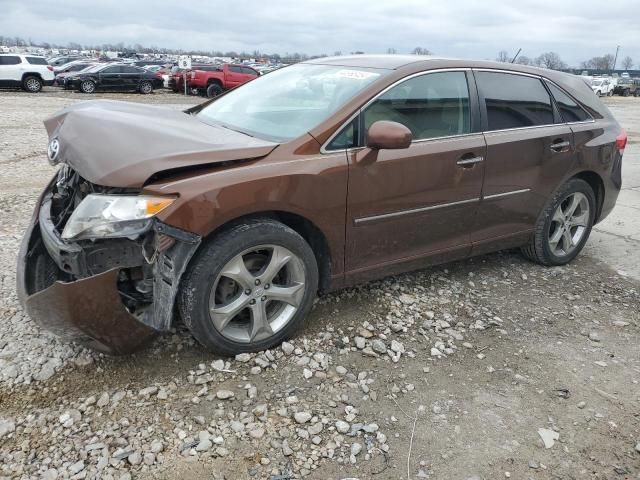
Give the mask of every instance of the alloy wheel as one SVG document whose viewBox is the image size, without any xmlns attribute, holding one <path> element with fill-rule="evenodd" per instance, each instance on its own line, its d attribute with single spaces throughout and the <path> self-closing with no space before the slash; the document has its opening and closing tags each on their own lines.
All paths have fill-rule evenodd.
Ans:
<svg viewBox="0 0 640 480">
<path fill-rule="evenodd" d="M 548 237 L 548 244 L 552 253 L 558 257 L 562 257 L 571 254 L 578 246 L 581 242 L 588 228 L 590 217 L 589 202 L 585 194 L 578 192 L 574 192 L 566 197 L 557 207 L 551 220 Z"/>
<path fill-rule="evenodd" d="M 209 297 L 209 308 L 210 318 L 217 331 L 229 340 L 242 343 L 250 343 L 266 339 L 274 335 L 289 323 L 300 307 L 305 293 L 305 269 L 303 261 L 287 248 L 277 245 L 261 245 L 244 251 L 234 257 L 222 268 L 215 281 Z"/>
<path fill-rule="evenodd" d="M 26 82 L 26 86 L 28 90 L 32 92 L 36 92 L 40 89 L 40 85 L 39 81 L 35 78 L 29 78 Z"/>
</svg>

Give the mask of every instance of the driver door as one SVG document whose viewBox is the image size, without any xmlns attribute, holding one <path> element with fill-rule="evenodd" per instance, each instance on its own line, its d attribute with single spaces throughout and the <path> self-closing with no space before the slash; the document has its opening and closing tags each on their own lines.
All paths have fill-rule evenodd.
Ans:
<svg viewBox="0 0 640 480">
<path fill-rule="evenodd" d="M 466 70 L 454 70 L 422 74 L 408 79 L 386 91 L 363 109 L 356 121 L 361 132 L 359 145 L 364 145 L 365 132 L 375 121 L 386 120 L 400 123 L 411 129 L 413 140 L 409 148 L 396 150 L 378 150 L 375 161 L 361 161 L 371 151 L 367 147 L 349 150 L 349 167 L 347 221 L 346 271 L 355 281 L 417 268 L 433 263 L 466 257 L 471 251 L 470 235 L 481 196 L 486 145 L 483 135 L 479 131 L 479 113 L 473 78 Z"/>
</svg>

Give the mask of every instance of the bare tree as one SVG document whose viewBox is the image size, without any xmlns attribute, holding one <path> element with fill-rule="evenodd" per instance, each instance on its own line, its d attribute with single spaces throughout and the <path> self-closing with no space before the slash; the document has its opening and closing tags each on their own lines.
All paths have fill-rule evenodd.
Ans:
<svg viewBox="0 0 640 480">
<path fill-rule="evenodd" d="M 398 51 L 394 48 L 391 47 L 387 49 L 387 54 L 396 54 L 397 52 Z"/>
<path fill-rule="evenodd" d="M 524 56 L 520 56 L 517 58 L 515 63 L 522 65 L 534 66 L 534 60 L 527 56 L 522 55 Z"/>
<path fill-rule="evenodd" d="M 431 55 L 432 53 L 431 51 L 426 48 L 420 47 L 415 47 L 411 53 L 415 55 Z"/>
<path fill-rule="evenodd" d="M 546 52 L 543 53 L 535 59 L 535 64 L 542 67 L 550 69 L 557 70 L 567 68 L 567 64 L 561 60 L 560 56 L 555 52 Z"/>
<path fill-rule="evenodd" d="M 611 54 L 607 54 L 600 57 L 594 57 L 586 61 L 581 62 L 581 68 L 589 69 L 606 70 L 610 70 L 613 68 L 614 56 Z"/>
<path fill-rule="evenodd" d="M 506 50 L 501 50 L 498 54 L 498 58 L 497 56 L 496 61 L 501 62 L 508 63 L 510 62 L 510 58 L 508 53 Z"/>
<path fill-rule="evenodd" d="M 621 64 L 623 69 L 628 70 L 632 68 L 633 66 L 633 61 L 631 57 L 630 56 L 626 56 L 622 61 Z"/>
</svg>

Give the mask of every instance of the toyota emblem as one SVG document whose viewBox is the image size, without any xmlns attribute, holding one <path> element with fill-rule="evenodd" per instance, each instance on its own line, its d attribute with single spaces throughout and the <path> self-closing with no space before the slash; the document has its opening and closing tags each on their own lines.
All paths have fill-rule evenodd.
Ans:
<svg viewBox="0 0 640 480">
<path fill-rule="evenodd" d="M 57 138 L 53 138 L 50 142 L 48 146 L 48 156 L 49 162 L 53 165 L 57 164 L 58 162 L 57 158 L 58 158 L 60 146 L 59 142 Z"/>
</svg>

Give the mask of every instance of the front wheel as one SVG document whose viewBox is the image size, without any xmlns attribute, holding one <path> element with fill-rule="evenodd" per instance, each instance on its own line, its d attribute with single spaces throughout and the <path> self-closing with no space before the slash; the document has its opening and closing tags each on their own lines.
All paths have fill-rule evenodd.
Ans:
<svg viewBox="0 0 640 480">
<path fill-rule="evenodd" d="M 23 81 L 23 89 L 28 92 L 33 93 L 37 93 L 41 91 L 43 85 L 41 79 L 36 76 L 27 76 Z"/>
<path fill-rule="evenodd" d="M 588 183 L 580 179 L 571 179 L 557 191 L 545 208 L 537 221 L 534 233 L 528 245 L 522 248 L 523 254 L 531 260 L 544 265 L 551 266 L 563 265 L 572 261 L 582 250 L 590 234 L 595 217 L 596 201 L 594 191 Z"/>
<path fill-rule="evenodd" d="M 316 295 L 318 284 L 318 268 L 314 254 L 307 242 L 296 232 L 282 223 L 269 219 L 254 219 L 239 224 L 219 234 L 203 245 L 191 262 L 184 276 L 178 302 L 179 311 L 184 322 L 198 341 L 210 350 L 229 355 L 245 352 L 255 352 L 270 348 L 291 337 L 303 323 Z"/>
<path fill-rule="evenodd" d="M 150 94 L 153 92 L 153 85 L 150 83 L 152 82 L 144 81 L 140 83 L 139 90 L 140 93 L 145 95 Z"/>
<path fill-rule="evenodd" d="M 96 85 L 93 81 L 89 80 L 86 80 L 81 82 L 80 87 L 80 91 L 83 93 L 89 94 L 94 93 L 96 89 Z"/>
</svg>

